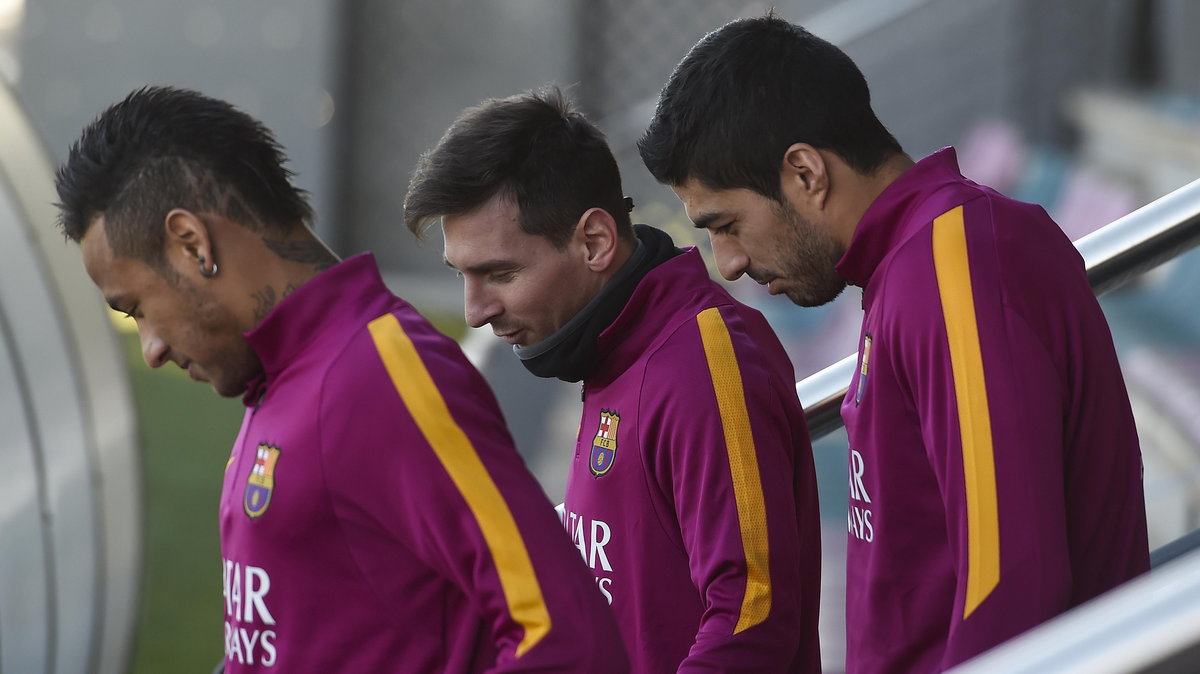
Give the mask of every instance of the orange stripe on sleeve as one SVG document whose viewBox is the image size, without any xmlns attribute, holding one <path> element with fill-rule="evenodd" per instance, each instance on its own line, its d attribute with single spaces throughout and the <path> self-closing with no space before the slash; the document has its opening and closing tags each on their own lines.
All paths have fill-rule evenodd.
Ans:
<svg viewBox="0 0 1200 674">
<path fill-rule="evenodd" d="M 982 603 L 998 584 L 1000 575 L 998 510 L 993 445 L 988 402 L 968 256 L 962 206 L 958 206 L 935 219 L 933 227 L 933 256 L 949 346 L 961 436 L 968 528 L 968 567 L 963 619 L 967 618 Z"/>
<path fill-rule="evenodd" d="M 551 620 L 525 544 L 507 504 L 466 434 L 452 417 L 442 396 L 411 340 L 393 314 L 387 314 L 372 321 L 368 326 L 375 345 L 396 389 L 429 444 L 463 497 L 479 525 L 496 567 L 509 612 L 513 620 L 524 627 L 524 636 L 515 651 L 518 658 L 535 645 L 551 630 Z"/>
<path fill-rule="evenodd" d="M 769 543 L 764 501 L 756 450 L 744 394 L 741 373 L 727 328 L 718 308 L 705 309 L 697 317 L 708 366 L 716 397 L 728 455 L 747 571 L 746 587 L 734 635 L 767 619 L 771 606 L 771 582 L 769 568 Z"/>
</svg>

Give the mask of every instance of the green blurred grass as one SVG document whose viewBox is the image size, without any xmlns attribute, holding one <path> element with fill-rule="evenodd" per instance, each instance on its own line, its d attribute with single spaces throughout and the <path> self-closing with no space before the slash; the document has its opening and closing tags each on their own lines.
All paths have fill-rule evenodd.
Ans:
<svg viewBox="0 0 1200 674">
<path fill-rule="evenodd" d="M 143 363 L 136 334 L 122 333 L 121 338 L 129 368 L 141 431 L 144 498 L 144 567 L 141 609 L 131 671 L 137 674 L 157 674 L 163 672 L 209 672 L 223 657 L 223 610 L 217 509 L 224 468 L 239 427 L 243 408 L 239 399 L 220 399 L 208 385 L 194 382 L 172 364 L 154 371 Z"/>
</svg>

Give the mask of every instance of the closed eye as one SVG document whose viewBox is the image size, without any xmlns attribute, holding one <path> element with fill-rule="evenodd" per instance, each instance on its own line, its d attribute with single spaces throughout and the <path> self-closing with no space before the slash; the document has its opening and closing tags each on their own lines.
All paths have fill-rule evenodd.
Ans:
<svg viewBox="0 0 1200 674">
<path fill-rule="evenodd" d="M 118 303 L 114 302 L 110 302 L 109 305 L 112 310 L 123 315 L 127 318 L 134 319 L 136 320 L 137 307 L 136 305 L 126 310 L 118 306 Z"/>
</svg>

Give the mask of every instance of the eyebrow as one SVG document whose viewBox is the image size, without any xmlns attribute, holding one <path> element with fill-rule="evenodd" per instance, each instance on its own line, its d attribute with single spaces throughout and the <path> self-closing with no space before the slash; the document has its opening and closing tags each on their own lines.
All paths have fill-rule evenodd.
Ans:
<svg viewBox="0 0 1200 674">
<path fill-rule="evenodd" d="M 726 213 L 719 211 L 715 212 L 710 212 L 702 214 L 693 219 L 694 226 L 698 229 L 706 229 L 716 221 L 721 219 L 727 217 Z"/>
<path fill-rule="evenodd" d="M 517 266 L 514 261 L 500 259 L 488 260 L 472 265 L 468 265 L 462 269 L 458 268 L 443 256 L 443 261 L 446 266 L 457 271 L 474 273 L 479 274 L 485 274 L 499 269 Z"/>
</svg>

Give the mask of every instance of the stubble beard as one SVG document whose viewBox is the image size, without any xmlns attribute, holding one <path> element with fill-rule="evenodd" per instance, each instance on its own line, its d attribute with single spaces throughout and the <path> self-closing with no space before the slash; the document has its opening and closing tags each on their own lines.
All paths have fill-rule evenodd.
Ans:
<svg viewBox="0 0 1200 674">
<path fill-rule="evenodd" d="M 822 306 L 834 300 L 846 287 L 846 281 L 836 272 L 836 265 L 844 253 L 842 247 L 835 239 L 812 222 L 805 219 L 788 204 L 782 203 L 777 206 L 778 215 L 786 222 L 789 235 L 784 240 L 780 254 L 781 263 L 780 276 L 791 282 L 783 292 L 794 304 L 804 307 Z"/>
<path fill-rule="evenodd" d="M 205 358 L 206 362 L 198 363 L 203 369 L 208 382 L 217 394 L 223 397 L 235 397 L 243 394 L 248 383 L 263 372 L 261 362 L 238 327 L 236 317 L 229 308 L 221 304 L 205 289 L 193 284 L 186 289 L 193 303 L 195 318 L 195 329 L 197 334 L 220 340 L 211 348 Z"/>
</svg>

